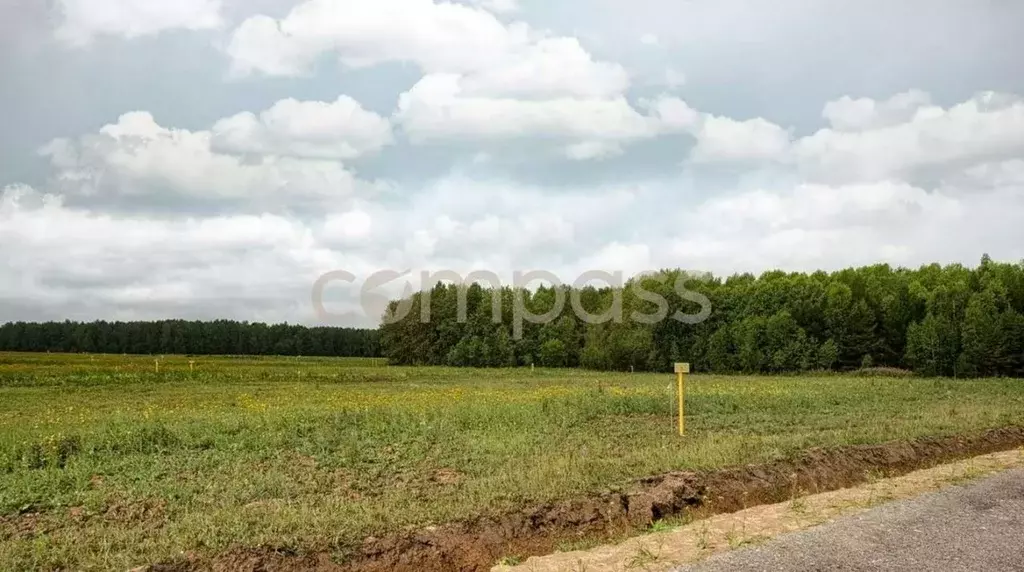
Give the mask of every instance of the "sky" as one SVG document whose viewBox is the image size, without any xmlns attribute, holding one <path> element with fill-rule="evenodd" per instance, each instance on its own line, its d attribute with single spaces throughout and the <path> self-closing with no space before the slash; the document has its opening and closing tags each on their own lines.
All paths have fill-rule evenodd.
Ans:
<svg viewBox="0 0 1024 572">
<path fill-rule="evenodd" d="M 545 270 L 568 285 L 590 269 L 624 274 L 674 267 L 716 273 L 830 270 L 877 263 L 914 267 L 932 262 L 976 264 L 985 252 L 997 260 L 1024 260 L 1024 33 L 1024 3 L 1013 0 L 464 0 L 458 3 L 429 0 L 0 0 L 0 321 L 188 318 L 364 326 L 376 325 L 379 307 L 367 304 L 367 283 L 383 284 L 380 272 L 413 273 L 375 289 L 386 298 L 419 283 L 421 271 L 491 271 L 510 284 L 515 272 Z M 312 301 L 313 284 L 330 272 L 349 273 L 325 288 L 324 316 Z"/>
</svg>

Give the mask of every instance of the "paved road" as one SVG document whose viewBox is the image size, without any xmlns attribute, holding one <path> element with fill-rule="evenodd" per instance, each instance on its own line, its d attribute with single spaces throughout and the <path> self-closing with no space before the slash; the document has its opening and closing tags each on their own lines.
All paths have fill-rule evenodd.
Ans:
<svg viewBox="0 0 1024 572">
<path fill-rule="evenodd" d="M 778 537 L 760 546 L 720 554 L 701 563 L 680 568 L 678 572 L 874 571 L 981 572 L 1024 571 L 1024 470 L 1013 470 L 963 486 L 954 487 L 908 500 L 895 502 L 815 528 Z"/>
</svg>

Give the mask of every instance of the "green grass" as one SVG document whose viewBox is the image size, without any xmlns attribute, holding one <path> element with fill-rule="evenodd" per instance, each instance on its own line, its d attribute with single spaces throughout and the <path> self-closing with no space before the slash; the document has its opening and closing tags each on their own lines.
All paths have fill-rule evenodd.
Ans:
<svg viewBox="0 0 1024 572">
<path fill-rule="evenodd" d="M 238 544 L 330 551 L 342 558 L 365 537 L 570 496 L 622 484 L 633 478 L 678 469 L 705 469 L 777 458 L 811 446 L 862 443 L 964 433 L 1024 422 L 1024 382 L 1017 380 L 933 380 L 853 377 L 757 377 L 689 376 L 687 386 L 687 437 L 675 435 L 673 375 L 596 373 L 568 370 L 478 370 L 388 367 L 370 360 L 304 358 L 166 357 L 158 374 L 152 357 L 0 354 L 0 569 L 124 569 L 189 553 L 212 554 Z"/>
</svg>

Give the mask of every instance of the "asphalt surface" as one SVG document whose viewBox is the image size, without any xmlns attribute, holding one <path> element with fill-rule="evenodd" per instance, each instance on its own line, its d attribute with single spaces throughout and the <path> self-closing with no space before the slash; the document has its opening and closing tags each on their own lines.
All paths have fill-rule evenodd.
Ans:
<svg viewBox="0 0 1024 572">
<path fill-rule="evenodd" d="M 890 503 L 856 515 L 847 516 L 809 530 L 783 535 L 761 545 L 720 554 L 700 563 L 679 568 L 676 572 L 876 571 L 981 572 L 1024 571 L 1024 470 L 1017 469 L 961 486 L 953 487 L 907 500 Z"/>
</svg>

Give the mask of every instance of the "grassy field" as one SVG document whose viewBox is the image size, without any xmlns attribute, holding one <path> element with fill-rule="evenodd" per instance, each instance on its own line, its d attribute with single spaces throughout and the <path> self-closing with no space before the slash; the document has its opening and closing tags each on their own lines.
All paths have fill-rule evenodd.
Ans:
<svg viewBox="0 0 1024 572">
<path fill-rule="evenodd" d="M 960 433 L 1024 423 L 1024 381 L 891 379 L 854 377 L 732 377 L 695 375 L 688 377 L 686 438 L 675 434 L 672 375 L 594 373 L 570 370 L 471 370 L 387 367 L 373 360 L 299 358 L 165 357 L 157 373 L 153 357 L 24 354 L 0 354 L 0 569 L 125 569 L 187 553 L 215 553 L 234 545 L 265 545 L 334 552 L 340 559 L 366 536 L 515 508 L 531 502 L 569 497 L 651 474 L 680 469 L 703 469 L 767 460 L 813 446 L 864 443 Z"/>
</svg>

